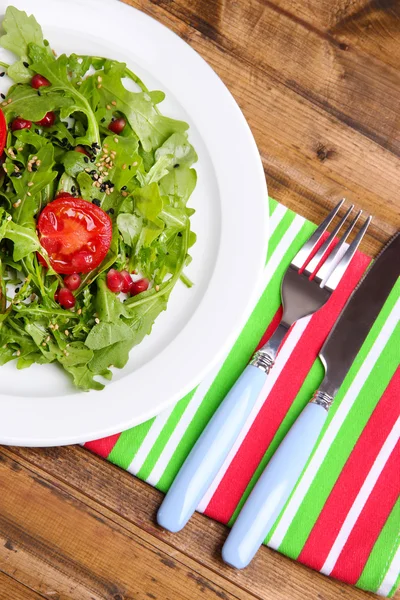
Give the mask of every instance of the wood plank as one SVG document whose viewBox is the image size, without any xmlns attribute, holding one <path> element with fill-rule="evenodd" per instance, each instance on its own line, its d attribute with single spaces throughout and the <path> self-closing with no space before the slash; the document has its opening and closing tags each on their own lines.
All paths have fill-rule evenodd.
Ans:
<svg viewBox="0 0 400 600">
<path fill-rule="evenodd" d="M 193 26 L 205 36 L 215 42 L 230 54 L 241 58 L 248 63 L 248 68 L 254 65 L 276 78 L 279 82 L 382 146 L 400 156 L 399 116 L 400 102 L 400 74 L 398 70 L 345 44 L 337 43 L 333 37 L 305 24 L 286 10 L 276 10 L 274 3 L 263 0 L 250 0 L 246 2 L 232 2 L 220 3 L 213 0 L 177 0 L 163 4 L 165 8 L 181 20 Z"/>
<path fill-rule="evenodd" d="M 0 600 L 42 600 L 46 596 L 40 595 L 21 584 L 11 577 L 6 575 L 0 571 Z"/>
<path fill-rule="evenodd" d="M 185 600 L 192 598 L 231 600 L 252 600 L 255 596 L 236 587 L 217 574 L 211 572 L 184 555 L 171 555 L 168 545 L 160 541 L 155 546 L 151 537 L 137 525 L 131 525 L 128 529 L 123 526 L 121 519 L 110 519 L 104 510 L 100 513 L 95 502 L 85 503 L 81 494 L 47 476 L 45 477 L 9 458 L 5 452 L 0 454 L 0 562 L 3 572 L 45 597 L 73 600 L 126 600 L 136 598 L 148 598 L 164 600 Z"/>
<path fill-rule="evenodd" d="M 226 527 L 197 513 L 179 534 L 171 534 L 159 528 L 155 522 L 155 515 L 162 498 L 158 491 L 107 462 L 79 447 L 47 449 L 27 449 L 21 448 L 3 449 L 2 453 L 39 472 L 43 478 L 56 478 L 60 486 L 68 486 L 68 490 L 74 489 L 74 495 L 92 507 L 128 530 L 139 528 L 145 539 L 153 538 L 155 547 L 161 543 L 169 546 L 170 557 L 181 561 L 183 555 L 193 557 L 205 568 L 213 571 L 214 582 L 219 575 L 240 589 L 253 594 L 263 600 L 321 600 L 321 593 L 324 600 L 335 600 L 339 597 L 355 600 L 365 600 L 374 596 L 323 576 L 308 569 L 267 548 L 262 548 L 250 566 L 241 572 L 230 568 L 220 560 L 220 551 L 226 536 Z"/>
<path fill-rule="evenodd" d="M 345 196 L 359 207 L 377 216 L 363 245 L 365 251 L 375 254 L 400 224 L 400 207 L 397 190 L 400 179 L 400 163 L 394 155 L 319 108 L 255 66 L 250 66 L 240 59 L 229 57 L 223 49 L 160 7 L 148 3 L 130 2 L 136 5 L 143 5 L 149 13 L 161 20 L 189 42 L 211 65 L 226 83 L 241 107 L 251 127 L 260 151 L 272 193 L 285 187 L 284 197 L 275 194 L 275 198 L 295 209 L 301 208 L 301 213 L 308 218 L 316 217 L 315 202 L 319 205 L 318 216 L 325 214 L 328 207 L 337 202 L 340 197 Z M 292 196 L 295 202 L 291 204 Z"/>
<path fill-rule="evenodd" d="M 303 2 L 299 0 L 293 0 L 289 3 L 285 0 L 272 0 L 271 4 L 277 9 L 289 11 L 294 18 L 301 20 L 332 37 L 337 43 L 352 48 L 357 48 L 398 70 L 400 62 L 400 3 L 396 0 L 337 0 L 320 0 L 316 2 Z"/>
</svg>

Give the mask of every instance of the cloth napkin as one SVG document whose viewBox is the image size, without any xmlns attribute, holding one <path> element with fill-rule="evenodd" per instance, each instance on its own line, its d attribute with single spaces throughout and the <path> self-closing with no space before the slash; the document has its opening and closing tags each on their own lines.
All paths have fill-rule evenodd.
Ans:
<svg viewBox="0 0 400 600">
<path fill-rule="evenodd" d="M 392 596 L 399 582 L 400 560 L 400 375 L 399 362 L 400 334 L 400 280 L 398 280 L 340 389 L 314 451 L 291 497 L 265 540 L 270 547 L 325 574 L 384 596 Z M 86 443 L 86 447 L 162 491 L 166 492 L 198 437 L 256 349 L 270 337 L 281 318 L 280 285 L 284 272 L 297 251 L 316 227 L 312 224 L 271 199 L 269 248 L 259 301 L 229 354 L 197 387 L 177 404 L 149 421 L 116 435 Z M 290 330 L 256 405 L 228 458 L 197 509 L 220 522 L 231 524 L 281 440 L 323 379 L 323 368 L 317 356 L 322 345 L 347 299 L 370 262 L 368 257 L 358 252 L 339 286 L 323 309 L 313 316 L 301 320 Z"/>
</svg>

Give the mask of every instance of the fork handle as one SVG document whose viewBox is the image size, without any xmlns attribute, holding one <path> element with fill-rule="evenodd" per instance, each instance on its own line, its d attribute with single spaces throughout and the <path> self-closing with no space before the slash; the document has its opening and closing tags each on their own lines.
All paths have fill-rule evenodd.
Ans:
<svg viewBox="0 0 400 600">
<path fill-rule="evenodd" d="M 204 495 L 222 466 L 239 434 L 241 429 L 255 404 L 267 377 L 267 373 L 260 365 L 250 364 L 244 371 L 217 410 L 198 440 L 185 461 L 168 492 L 158 512 L 157 517 L 158 524 L 172 532 L 176 532 L 182 529 L 195 511 Z M 255 355 L 252 363 L 257 359 Z"/>
<path fill-rule="evenodd" d="M 327 417 L 328 412 L 324 406 L 313 401 L 306 406 L 274 454 L 243 507 L 222 549 L 222 557 L 225 562 L 239 569 L 246 567 L 250 562 L 265 539 L 285 505 L 304 468 L 318 438 Z"/>
</svg>

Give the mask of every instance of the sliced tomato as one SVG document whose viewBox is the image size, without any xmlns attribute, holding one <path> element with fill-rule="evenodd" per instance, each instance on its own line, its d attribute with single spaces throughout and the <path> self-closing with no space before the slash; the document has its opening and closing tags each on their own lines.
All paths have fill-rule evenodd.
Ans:
<svg viewBox="0 0 400 600">
<path fill-rule="evenodd" d="M 2 154 L 6 144 L 7 132 L 7 126 L 5 118 L 3 113 L 1 109 L 0 110 L 0 155 Z"/>
<path fill-rule="evenodd" d="M 66 197 L 61 197 L 49 203 L 40 214 L 38 222 L 38 227 L 40 243 L 49 255 L 50 264 L 56 272 L 64 274 L 81 273 L 86 273 L 97 267 L 104 259 L 110 247 L 112 236 L 112 223 L 110 217 L 99 207 L 80 198 Z"/>
</svg>

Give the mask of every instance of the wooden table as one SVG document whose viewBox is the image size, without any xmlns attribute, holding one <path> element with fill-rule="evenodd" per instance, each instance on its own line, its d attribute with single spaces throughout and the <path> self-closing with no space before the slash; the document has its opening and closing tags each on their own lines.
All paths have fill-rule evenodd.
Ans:
<svg viewBox="0 0 400 600">
<path fill-rule="evenodd" d="M 319 220 L 342 195 L 376 217 L 362 247 L 374 255 L 400 224 L 400 1 L 388 0 L 134 0 L 129 3 L 145 11 L 178 33 L 212 65 L 236 98 L 248 120 L 259 147 L 271 196 L 310 219 Z M 249 568 L 242 572 L 231 570 L 218 558 L 226 532 L 225 527 L 197 514 L 181 534 L 171 535 L 155 526 L 155 515 L 162 494 L 79 447 L 38 450 L 9 448 L 0 449 L 0 600 L 149 600 L 247 599 L 290 600 L 361 600 L 373 596 L 326 578 L 264 547 Z"/>
</svg>

